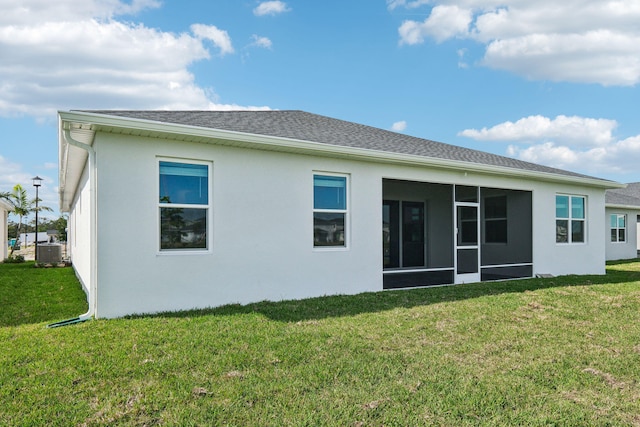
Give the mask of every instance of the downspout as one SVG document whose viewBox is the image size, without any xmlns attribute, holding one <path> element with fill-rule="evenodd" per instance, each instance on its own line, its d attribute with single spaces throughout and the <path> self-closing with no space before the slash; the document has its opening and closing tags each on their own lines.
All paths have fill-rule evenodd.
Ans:
<svg viewBox="0 0 640 427">
<path fill-rule="evenodd" d="M 87 312 L 76 317 L 47 325 L 47 328 L 52 328 L 74 324 L 90 320 L 95 316 L 97 305 L 97 208 L 97 187 L 96 154 L 94 148 L 90 145 L 76 140 L 72 138 L 70 129 L 61 129 L 65 143 L 84 150 L 88 153 L 89 165 L 90 219 L 90 282 L 88 292 L 88 308 Z"/>
</svg>

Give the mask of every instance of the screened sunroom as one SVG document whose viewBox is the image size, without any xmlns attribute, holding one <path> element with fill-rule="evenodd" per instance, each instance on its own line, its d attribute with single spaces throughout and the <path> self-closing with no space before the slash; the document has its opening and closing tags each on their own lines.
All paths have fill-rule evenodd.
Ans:
<svg viewBox="0 0 640 427">
<path fill-rule="evenodd" d="M 385 289 L 462 283 L 530 277 L 533 273 L 532 248 L 532 195 L 529 191 L 383 179 L 383 284 Z"/>
</svg>

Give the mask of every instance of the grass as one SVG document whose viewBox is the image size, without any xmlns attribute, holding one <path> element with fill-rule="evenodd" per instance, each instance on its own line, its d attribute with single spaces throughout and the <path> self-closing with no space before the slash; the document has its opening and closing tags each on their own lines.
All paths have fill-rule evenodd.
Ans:
<svg viewBox="0 0 640 427">
<path fill-rule="evenodd" d="M 34 268 L 34 261 L 20 264 L 0 264 L 0 327 L 15 326 L 49 321 L 58 317 L 82 314 L 87 310 L 86 298 L 71 268 Z"/>
<path fill-rule="evenodd" d="M 27 266 L 0 265 L 0 344 L 0 425 L 261 425 L 309 426 L 502 425 L 640 425 L 640 261 L 609 264 L 607 276 L 573 276 L 376 293 L 257 304 L 111 320 L 100 320 L 49 330 L 45 323 L 78 315 L 87 307 L 71 269 L 32 269 Z M 67 298 L 73 301 L 66 306 L 59 301 Z"/>
</svg>

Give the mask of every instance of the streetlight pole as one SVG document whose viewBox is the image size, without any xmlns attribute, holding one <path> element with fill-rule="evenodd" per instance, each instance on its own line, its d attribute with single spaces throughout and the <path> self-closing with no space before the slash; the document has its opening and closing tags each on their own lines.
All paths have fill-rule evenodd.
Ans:
<svg viewBox="0 0 640 427">
<path fill-rule="evenodd" d="M 36 201 L 35 210 L 35 251 L 34 255 L 35 263 L 37 266 L 38 256 L 38 212 L 39 210 L 38 205 L 39 199 L 38 194 L 38 190 L 42 183 L 43 179 L 37 176 L 33 178 L 32 177 L 33 185 L 36 189 L 36 194 L 35 203 Z"/>
</svg>

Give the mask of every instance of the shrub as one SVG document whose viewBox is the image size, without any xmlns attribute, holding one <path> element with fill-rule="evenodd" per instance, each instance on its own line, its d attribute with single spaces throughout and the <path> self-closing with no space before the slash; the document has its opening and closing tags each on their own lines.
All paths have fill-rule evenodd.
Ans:
<svg viewBox="0 0 640 427">
<path fill-rule="evenodd" d="M 13 255 L 8 257 L 2 262 L 7 263 L 14 263 L 12 264 L 19 263 L 24 263 L 25 261 L 25 259 L 23 255 Z"/>
</svg>

